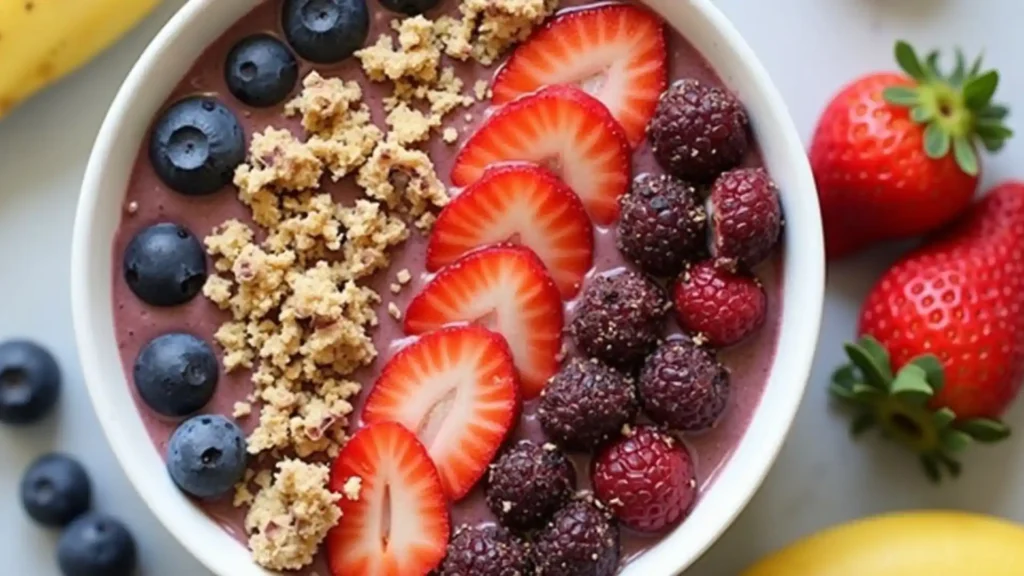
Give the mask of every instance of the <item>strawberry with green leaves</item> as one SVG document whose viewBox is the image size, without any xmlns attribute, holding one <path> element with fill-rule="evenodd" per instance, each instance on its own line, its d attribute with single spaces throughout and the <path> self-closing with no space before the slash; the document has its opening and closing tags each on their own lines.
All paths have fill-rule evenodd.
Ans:
<svg viewBox="0 0 1024 576">
<path fill-rule="evenodd" d="M 855 80 L 836 95 L 819 120 L 809 154 L 819 193 L 828 258 L 847 256 L 879 241 L 914 237 L 937 229 L 963 212 L 975 194 L 981 170 L 979 148 L 995 153 L 1013 133 L 1004 125 L 1008 109 L 992 102 L 1000 78 L 996 70 L 983 70 L 980 57 L 969 67 L 962 53 L 957 51 L 955 69 L 947 76 L 940 70 L 937 51 L 920 60 L 910 44 L 897 42 L 894 55 L 903 73 L 874 73 Z"/>
<path fill-rule="evenodd" d="M 1005 439 L 1011 431 L 998 419 L 1019 393 L 1024 373 L 1024 182 L 1007 182 L 995 188 L 969 210 L 965 217 L 926 245 L 897 262 L 877 283 L 862 306 L 859 327 L 860 341 L 845 346 L 850 363 L 835 372 L 831 388 L 833 395 L 861 409 L 852 426 L 855 434 L 876 426 L 883 434 L 916 452 L 929 476 L 936 480 L 945 472 L 955 476 L 961 471 L 956 455 L 974 442 L 991 443 Z"/>
</svg>

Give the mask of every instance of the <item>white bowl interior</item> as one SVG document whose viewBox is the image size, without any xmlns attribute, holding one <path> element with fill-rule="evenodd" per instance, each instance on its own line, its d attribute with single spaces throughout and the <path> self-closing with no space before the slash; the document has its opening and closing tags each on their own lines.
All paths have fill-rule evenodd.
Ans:
<svg viewBox="0 0 1024 576">
<path fill-rule="evenodd" d="M 177 490 L 165 472 L 163 459 L 151 442 L 133 400 L 119 359 L 112 318 L 112 243 L 133 163 L 151 120 L 173 88 L 208 44 L 260 2 L 256 0 L 192 0 L 180 11 L 149 46 L 121 88 L 101 128 L 85 176 L 73 234 L 72 289 L 74 324 L 86 381 L 98 418 L 125 472 L 157 517 L 194 556 L 220 576 L 262 576 L 268 574 L 253 564 L 247 551 Z M 781 187 L 786 218 L 782 325 L 775 359 L 763 399 L 737 449 L 687 521 L 627 568 L 625 576 L 674 574 L 683 571 L 709 547 L 741 511 L 761 483 L 785 438 L 806 386 L 820 323 L 823 296 L 824 262 L 817 197 L 803 148 L 783 101 L 752 51 L 710 0 L 645 0 L 703 54 L 725 83 L 742 98 L 750 114 L 767 167 Z"/>
</svg>

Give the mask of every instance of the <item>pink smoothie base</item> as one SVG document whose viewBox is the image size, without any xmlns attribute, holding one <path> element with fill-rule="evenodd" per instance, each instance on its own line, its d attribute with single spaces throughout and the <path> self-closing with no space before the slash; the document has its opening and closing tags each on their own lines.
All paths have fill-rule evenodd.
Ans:
<svg viewBox="0 0 1024 576">
<path fill-rule="evenodd" d="M 223 221 L 233 218 L 251 222 L 248 209 L 239 202 L 233 187 L 201 199 L 175 194 L 160 182 L 150 165 L 145 143 L 137 158 L 125 200 L 125 215 L 114 239 L 113 293 L 117 342 L 126 375 L 130 379 L 138 350 L 154 337 L 174 330 L 194 334 L 213 344 L 212 334 L 230 317 L 200 295 L 185 305 L 168 309 L 150 307 L 133 296 L 121 274 L 120 263 L 125 246 L 138 231 L 156 222 L 169 221 L 185 225 L 201 240 Z M 761 399 L 774 357 L 782 313 L 781 256 L 776 256 L 756 271 L 768 291 L 768 317 L 762 330 L 740 345 L 719 353 L 731 373 L 731 395 L 726 413 L 716 429 L 699 436 L 684 438 L 696 461 L 699 484 L 706 491 L 739 442 Z M 299 123 L 283 118 L 280 107 L 260 110 L 246 107 L 233 98 L 224 86 L 222 67 L 228 50 L 242 37 L 264 31 L 283 38 L 278 21 L 280 0 L 273 0 L 258 6 L 206 50 L 168 99 L 168 105 L 183 96 L 199 93 L 214 94 L 235 111 L 248 137 L 268 126 L 287 127 L 301 134 Z M 384 299 L 374 340 L 380 355 L 375 362 L 352 376 L 365 387 L 354 409 L 356 416 L 379 371 L 400 345 L 408 343 L 399 325 L 382 308 L 392 301 L 402 310 L 430 278 L 423 272 L 426 238 L 414 230 L 407 242 L 393 253 L 391 267 L 371 279 L 370 284 Z M 487 113 L 488 101 L 451 113 L 449 125 L 460 130 L 460 142 L 447 145 L 435 137 L 427 147 L 439 175 L 446 184 L 456 151 Z M 694 78 L 721 86 L 720 80 L 689 43 L 674 32 L 669 35 L 670 79 Z M 354 58 L 339 65 L 314 67 L 323 75 L 359 80 L 378 125 L 384 126 L 381 102 L 391 88 L 368 81 Z M 252 389 L 247 370 L 221 375 L 216 396 L 203 412 L 231 415 L 234 403 L 245 399 Z M 627 266 L 615 246 L 615 230 L 595 228 L 595 261 L 591 275 L 610 273 Z M 482 487 L 478 486 L 468 497 L 452 506 L 453 525 L 495 521 L 484 503 Z M 243 523 L 245 512 L 226 501 L 197 503 L 239 541 L 246 542 Z M 132 386 L 134 399 L 156 448 L 162 455 L 178 422 L 162 418 L 147 408 Z M 655 544 L 659 538 L 623 532 L 622 544 L 623 564 Z M 546 441 L 534 414 L 535 401 L 527 404 L 515 437 Z M 478 78 L 490 79 L 495 69 L 451 61 L 469 90 Z M 326 180 L 322 185 L 340 202 L 347 203 L 360 194 L 351 177 L 336 184 Z M 633 175 L 661 172 L 645 144 L 634 153 Z M 375 0 L 370 0 L 372 19 L 369 43 L 387 31 L 392 14 L 375 9 Z M 398 270 L 414 271 L 412 282 L 396 296 L 388 289 Z M 589 488 L 589 457 L 575 456 L 579 489 Z M 329 574 L 322 556 L 299 574 Z M 444 0 L 435 13 L 455 13 L 458 0 Z M 249 433 L 259 417 L 256 413 L 238 422 Z M 760 167 L 761 160 L 755 147 L 743 164 Z M 569 8 L 591 4 L 583 0 L 564 0 L 560 5 Z M 679 332 L 673 319 L 665 325 L 666 337 Z M 301 63 L 300 78 L 315 68 L 308 63 Z M 573 302 L 566 304 L 566 319 L 572 318 Z M 127 208 L 133 202 L 137 210 L 130 214 Z M 570 354 L 575 353 L 567 336 Z"/>
</svg>

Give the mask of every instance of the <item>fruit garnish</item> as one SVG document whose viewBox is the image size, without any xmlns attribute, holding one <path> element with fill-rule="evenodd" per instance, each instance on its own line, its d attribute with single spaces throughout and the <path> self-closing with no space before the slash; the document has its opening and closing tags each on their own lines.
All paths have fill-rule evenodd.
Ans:
<svg viewBox="0 0 1024 576">
<path fill-rule="evenodd" d="M 577 85 L 601 101 L 622 126 L 632 146 L 638 145 L 642 140 L 659 98 L 666 86 L 667 58 L 663 21 L 649 10 L 636 6 L 621 4 L 608 4 L 585 9 L 566 12 L 555 17 L 518 47 L 496 77 L 492 87 L 494 104 L 503 104 L 548 85 L 565 84 Z"/>
<path fill-rule="evenodd" d="M 605 508 L 588 499 L 578 499 L 559 510 L 545 528 L 535 535 L 534 548 L 538 574 L 554 576 L 612 576 L 619 571 L 620 549 L 618 526 L 612 522 Z"/>
<path fill-rule="evenodd" d="M 567 449 L 588 452 L 594 450 L 610 438 L 619 434 L 623 427 L 634 423 L 638 412 L 638 403 L 634 380 L 594 358 L 575 357 L 564 363 L 558 373 L 549 380 L 536 411 L 536 416 L 547 436 L 554 442 Z"/>
<path fill-rule="evenodd" d="M 756 277 L 742 272 L 733 272 L 716 266 L 710 262 L 700 262 L 689 267 L 675 284 L 673 291 L 676 317 L 681 328 L 692 334 L 700 334 L 714 347 L 726 347 L 739 343 L 757 331 L 765 322 L 767 307 L 767 296 L 763 287 Z"/>
<path fill-rule="evenodd" d="M 695 463 L 685 446 L 673 437 L 651 426 L 641 426 L 603 448 L 594 460 L 592 480 L 595 493 L 624 525 L 639 532 L 654 533 L 662 532 L 680 523 L 689 513 L 698 495 Z"/>
<path fill-rule="evenodd" d="M 703 204 L 702 194 L 695 186 L 668 175 L 643 174 L 634 179 L 630 190 L 620 201 L 621 213 L 617 228 L 616 246 L 625 258 L 647 273 L 659 277 L 672 277 L 679 273 L 689 261 L 702 258 L 707 254 L 707 217 Z"/>
<path fill-rule="evenodd" d="M 956 50 L 956 66 L 950 75 L 944 75 L 938 65 L 939 52 L 929 52 L 924 61 L 920 60 L 912 47 L 904 41 L 897 41 L 894 54 L 900 68 L 916 82 L 917 86 L 893 86 L 883 90 L 883 97 L 891 104 L 909 108 L 911 121 L 925 126 L 923 140 L 925 153 L 932 159 L 941 158 L 952 152 L 957 164 L 964 173 L 973 176 L 979 174 L 979 165 L 974 146 L 975 141 L 979 142 L 989 151 L 999 151 L 1013 132 L 1003 123 L 1009 110 L 991 101 L 999 84 L 999 73 L 995 70 L 982 70 L 982 60 L 980 56 L 968 67 L 963 52 Z"/>
<path fill-rule="evenodd" d="M 645 361 L 637 383 L 638 394 L 643 412 L 655 423 L 668 428 L 685 432 L 694 433 L 710 430 L 718 423 L 727 407 L 730 394 L 730 373 L 719 361 L 714 352 L 686 337 L 665 341 Z"/>
<path fill-rule="evenodd" d="M 523 162 L 492 167 L 485 171 L 482 177 L 459 194 L 442 210 L 433 228 L 427 250 L 426 268 L 430 271 L 437 271 L 477 248 L 506 242 L 522 245 L 532 250 L 544 264 L 565 299 L 575 296 L 585 276 L 593 264 L 593 229 L 584 207 L 575 193 L 547 169 Z"/>
<path fill-rule="evenodd" d="M 469 139 L 456 158 L 451 177 L 455 186 L 467 186 L 481 178 L 488 167 L 502 162 L 519 161 L 530 162 L 544 166 L 560 177 L 580 198 L 594 222 L 600 225 L 612 224 L 618 215 L 618 200 L 628 189 L 631 167 L 631 150 L 623 130 L 604 105 L 578 88 L 562 85 L 546 87 L 507 103 L 494 112 Z"/>
<path fill-rule="evenodd" d="M 245 434 L 235 422 L 220 414 L 201 414 L 192 417 L 179 424 L 167 443 L 166 452 L 166 468 L 171 479 L 182 492 L 199 499 L 216 499 L 228 495 L 243 478 L 248 462 Z"/>
<path fill-rule="evenodd" d="M 27 340 L 10 340 L 0 343 L 0 415 L 0 423 L 18 425 L 30 424 L 37 422 L 52 412 L 60 396 L 62 387 L 62 378 L 60 368 L 56 360 L 50 352 L 35 342 Z"/>
<path fill-rule="evenodd" d="M 573 465 L 563 452 L 553 445 L 542 446 L 529 440 L 520 440 L 505 450 L 489 468 L 485 491 L 487 504 L 501 524 L 511 529 L 523 531 L 540 528 L 550 519 L 553 514 L 571 499 L 575 490 L 576 476 Z"/>
<path fill-rule="evenodd" d="M 152 225 L 139 231 L 126 246 L 122 261 L 122 272 L 125 282 L 135 296 L 150 306 L 169 307 L 183 304 L 194 298 L 201 291 L 207 276 L 206 254 L 202 244 L 190 230 L 177 224 L 165 222 Z"/>
<path fill-rule="evenodd" d="M 226 57 L 224 77 L 226 85 L 233 96 L 246 105 L 257 107 L 269 107 L 283 102 L 293 90 L 298 80 L 299 69 L 296 59 L 282 41 L 267 33 L 258 33 L 244 38 L 234 45 Z"/>
<path fill-rule="evenodd" d="M 739 268 L 752 269 L 769 257 L 779 241 L 782 224 L 782 214 L 778 188 L 764 168 L 739 168 L 721 174 L 714 182 L 710 195 L 712 251 L 718 265 L 733 270 Z"/>
<path fill-rule="evenodd" d="M 51 453 L 40 457 L 31 463 L 22 476 L 19 493 L 23 509 L 31 519 L 43 526 L 52 527 L 63 527 L 87 512 L 92 504 L 92 488 L 88 473 L 79 461 L 68 455 L 61 453 Z"/>
<path fill-rule="evenodd" d="M 665 293 L 657 283 L 642 274 L 629 270 L 619 273 L 598 276 L 591 281 L 576 305 L 570 327 L 570 332 L 578 349 L 587 356 L 596 358 L 613 367 L 630 372 L 655 348 L 662 334 L 665 316 L 671 305 Z"/>
<path fill-rule="evenodd" d="M 177 418 L 188 416 L 200 410 L 212 399 L 216 391 L 219 378 L 219 364 L 215 352 L 205 341 L 191 334 L 180 332 L 171 332 L 156 337 L 145 344 L 136 358 L 132 370 L 132 380 L 139 395 L 148 408 L 166 417 Z"/>
<path fill-rule="evenodd" d="M 835 373 L 831 389 L 834 395 L 860 409 L 852 427 L 858 433 L 875 425 L 887 436 L 916 452 L 930 477 L 936 480 L 946 473 L 956 476 L 962 469 L 955 456 L 974 442 L 991 443 L 1005 439 L 1011 431 L 999 418 L 1018 395 L 1024 373 L 1024 316 L 1011 311 L 1024 310 L 1024 255 L 1019 248 L 1024 242 L 1024 183 L 1008 182 L 996 187 L 951 228 L 930 243 L 904 257 L 886 272 L 868 295 L 861 310 L 858 341 L 845 347 L 851 361 Z"/>
<path fill-rule="evenodd" d="M 723 88 L 692 78 L 686 78 L 673 83 L 660 98 L 647 132 L 652 152 L 659 164 L 670 174 L 685 181 L 704 183 L 714 180 L 721 172 L 734 168 L 742 162 L 750 147 L 749 120 L 742 103 L 732 94 Z"/>
<path fill-rule="evenodd" d="M 509 351 L 502 337 L 478 326 L 462 326 L 432 331 L 400 351 L 386 364 L 370 393 L 361 413 L 364 423 L 397 422 L 415 432 L 435 464 L 446 494 L 453 500 L 461 499 L 483 475 L 518 418 L 520 402 L 518 381 Z"/>
<path fill-rule="evenodd" d="M 219 191 L 231 183 L 236 168 L 246 159 L 245 133 L 235 114 L 217 99 L 209 96 L 189 96 L 173 104 L 158 117 L 152 128 L 148 148 L 148 157 L 158 178 L 173 191 L 189 196 L 203 196 Z"/>
<path fill-rule="evenodd" d="M 131 576 L 137 573 L 138 565 L 138 548 L 135 539 L 123 522 L 113 516 L 96 512 L 90 512 L 78 518 L 64 529 L 57 543 L 57 563 L 62 574 L 117 576 Z"/>
<path fill-rule="evenodd" d="M 536 255 L 526 248 L 511 246 L 497 246 L 473 252 L 440 271 L 410 303 L 405 314 L 405 332 L 411 335 L 422 334 L 449 324 L 467 322 L 478 324 L 503 336 L 507 342 L 520 377 L 524 399 L 534 398 L 540 393 L 549 377 L 556 372 L 562 343 L 563 311 L 561 298 L 553 281 Z"/>
<path fill-rule="evenodd" d="M 322 64 L 339 62 L 349 57 L 365 44 L 370 29 L 370 16 L 366 0 L 285 0 L 281 8 L 281 25 L 288 42 L 301 57 L 312 62 Z"/>
<path fill-rule="evenodd" d="M 326 540 L 326 554 L 332 575 L 397 576 L 427 574 L 441 563 L 449 538 L 450 524 L 446 498 L 437 472 L 425 449 L 412 432 L 394 422 L 367 425 L 353 435 L 333 463 L 331 474 L 331 490 L 342 494 L 351 478 L 358 478 L 361 486 L 358 499 L 342 498 L 339 503 L 343 513 L 341 520 L 329 533 Z"/>
<path fill-rule="evenodd" d="M 922 62 L 908 44 L 896 43 L 896 58 L 906 73 L 873 73 L 854 80 L 833 98 L 820 118 L 808 153 L 818 189 L 828 258 L 845 257 L 880 241 L 915 237 L 939 229 L 965 212 L 975 194 L 981 170 L 978 146 L 995 153 L 1013 133 L 1004 125 L 1009 109 L 992 101 L 1000 77 L 995 70 L 983 71 L 980 58 L 969 67 L 959 51 L 954 72 L 945 76 L 939 69 L 937 52 L 930 53 Z"/>
<path fill-rule="evenodd" d="M 456 530 L 448 546 L 446 557 L 438 571 L 438 576 L 497 575 L 525 575 L 533 573 L 532 558 L 528 544 L 500 526 L 492 525 L 463 525 Z"/>
</svg>

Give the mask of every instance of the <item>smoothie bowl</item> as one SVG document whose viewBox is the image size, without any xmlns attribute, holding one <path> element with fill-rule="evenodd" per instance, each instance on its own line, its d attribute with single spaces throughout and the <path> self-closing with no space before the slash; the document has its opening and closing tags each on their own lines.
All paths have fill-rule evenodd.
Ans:
<svg viewBox="0 0 1024 576">
<path fill-rule="evenodd" d="M 87 384 L 103 428 L 127 474 L 154 512 L 184 546 L 216 574 L 454 575 L 548 575 L 675 574 L 689 566 L 733 520 L 760 484 L 789 429 L 809 374 L 823 302 L 823 253 L 815 190 L 801 145 L 779 96 L 751 51 L 707 0 L 591 3 L 583 0 L 193 0 L 161 31 L 127 79 L 102 127 L 87 171 L 76 221 L 72 262 L 74 320 Z"/>
</svg>

